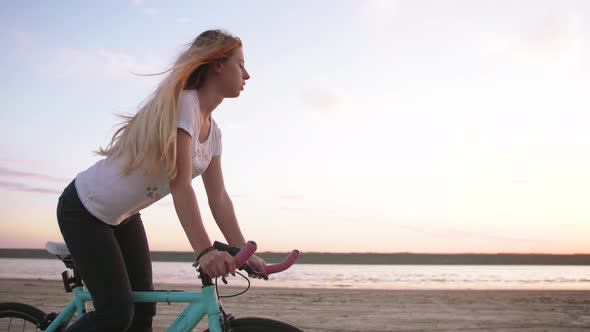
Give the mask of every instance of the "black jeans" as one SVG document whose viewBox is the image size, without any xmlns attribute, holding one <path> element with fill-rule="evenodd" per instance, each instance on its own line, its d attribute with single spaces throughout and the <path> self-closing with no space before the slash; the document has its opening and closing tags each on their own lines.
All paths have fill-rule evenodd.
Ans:
<svg viewBox="0 0 590 332">
<path fill-rule="evenodd" d="M 95 311 L 89 312 L 75 322 L 67 331 L 151 331 L 152 319 L 156 311 L 156 303 L 133 303 L 131 290 L 153 290 L 151 259 L 144 228 L 139 214 L 133 215 L 117 226 L 112 226 L 101 221 L 92 215 L 82 204 L 72 181 L 65 189 L 58 201 L 57 212 L 58 223 L 65 242 L 86 286 L 93 298 Z"/>
</svg>

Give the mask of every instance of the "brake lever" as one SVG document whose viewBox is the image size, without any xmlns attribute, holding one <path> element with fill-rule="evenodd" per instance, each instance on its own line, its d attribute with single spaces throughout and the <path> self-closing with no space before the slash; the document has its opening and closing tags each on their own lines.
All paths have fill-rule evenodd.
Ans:
<svg viewBox="0 0 590 332">
<path fill-rule="evenodd" d="M 243 270 L 247 272 L 249 276 L 249 277 L 258 278 L 266 280 L 268 280 L 268 277 L 263 275 L 260 273 L 256 271 L 251 267 L 247 265 L 243 265 L 243 266 L 239 268 L 239 270 Z"/>
</svg>

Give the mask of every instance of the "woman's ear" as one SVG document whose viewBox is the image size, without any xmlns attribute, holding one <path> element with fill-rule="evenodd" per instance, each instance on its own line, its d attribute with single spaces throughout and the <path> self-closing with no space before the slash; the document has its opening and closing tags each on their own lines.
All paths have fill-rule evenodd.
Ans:
<svg viewBox="0 0 590 332">
<path fill-rule="evenodd" d="M 223 66 L 222 62 L 218 61 L 211 63 L 212 68 L 215 73 L 219 73 L 223 70 Z"/>
</svg>

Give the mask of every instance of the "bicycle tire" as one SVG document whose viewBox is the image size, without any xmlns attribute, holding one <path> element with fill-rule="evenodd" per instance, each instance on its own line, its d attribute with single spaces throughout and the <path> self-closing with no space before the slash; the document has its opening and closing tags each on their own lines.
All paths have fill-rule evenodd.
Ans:
<svg viewBox="0 0 590 332">
<path fill-rule="evenodd" d="M 230 320 L 231 330 L 233 332 L 303 332 L 303 331 L 293 326 L 283 322 L 265 318 L 253 317 L 242 318 L 234 319 Z M 208 329 L 204 332 L 208 332 Z"/>
<path fill-rule="evenodd" d="M 9 331 L 13 327 L 19 331 L 38 331 L 37 325 L 42 321 L 45 316 L 45 313 L 37 308 L 23 303 L 11 303 L 0 303 L 0 328 L 3 331 Z"/>
</svg>

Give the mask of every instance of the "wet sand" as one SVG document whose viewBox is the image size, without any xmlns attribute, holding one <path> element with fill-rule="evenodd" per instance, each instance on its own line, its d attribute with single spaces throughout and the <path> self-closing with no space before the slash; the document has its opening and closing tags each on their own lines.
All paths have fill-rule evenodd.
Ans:
<svg viewBox="0 0 590 332">
<path fill-rule="evenodd" d="M 272 288 L 257 287 L 238 297 L 223 300 L 225 310 L 237 317 L 260 316 L 285 321 L 309 332 L 386 331 L 516 331 L 520 332 L 555 331 L 590 331 L 590 291 L 559 291 L 455 290 L 351 290 Z M 60 281 L 0 279 L 0 302 L 21 302 L 33 305 L 46 312 L 59 311 L 69 298 Z M 164 331 L 185 305 L 160 303 L 153 331 Z M 157 289 L 198 290 L 197 285 L 156 284 Z M 231 294 L 236 288 L 223 286 L 222 293 Z"/>
</svg>

